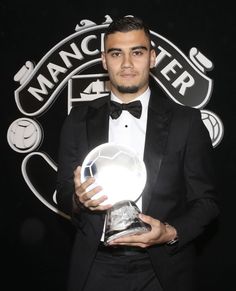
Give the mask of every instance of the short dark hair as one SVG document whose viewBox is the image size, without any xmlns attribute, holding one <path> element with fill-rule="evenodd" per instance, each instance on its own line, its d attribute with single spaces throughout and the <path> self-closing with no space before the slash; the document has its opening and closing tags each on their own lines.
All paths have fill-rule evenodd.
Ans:
<svg viewBox="0 0 236 291">
<path fill-rule="evenodd" d="M 143 30 L 150 41 L 150 45 L 151 43 L 151 36 L 149 28 L 147 25 L 141 18 L 133 16 L 123 16 L 125 17 L 118 18 L 113 21 L 108 27 L 106 31 L 104 36 L 104 40 L 106 40 L 107 36 L 116 32 L 127 32 L 135 30 Z"/>
</svg>

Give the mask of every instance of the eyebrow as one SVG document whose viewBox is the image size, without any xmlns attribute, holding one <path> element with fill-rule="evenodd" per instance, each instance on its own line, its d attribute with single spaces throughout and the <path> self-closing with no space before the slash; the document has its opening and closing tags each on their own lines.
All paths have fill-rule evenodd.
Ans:
<svg viewBox="0 0 236 291">
<path fill-rule="evenodd" d="M 131 50 L 133 51 L 139 49 L 146 50 L 147 52 L 148 48 L 144 46 L 135 46 L 137 47 L 132 47 Z M 122 51 L 122 49 L 118 48 L 112 48 L 108 49 L 107 53 L 109 53 L 113 51 Z"/>
</svg>

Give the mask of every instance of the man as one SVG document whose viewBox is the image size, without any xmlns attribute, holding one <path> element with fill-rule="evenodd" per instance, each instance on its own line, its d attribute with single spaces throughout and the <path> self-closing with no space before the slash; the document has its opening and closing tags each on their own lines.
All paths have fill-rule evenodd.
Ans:
<svg viewBox="0 0 236 291">
<path fill-rule="evenodd" d="M 211 221 L 216 218 L 219 212 L 213 180 L 212 155 L 212 145 L 208 132 L 201 119 L 201 115 L 199 110 L 179 105 L 169 99 L 161 90 L 151 86 L 149 78 L 149 70 L 155 66 L 156 54 L 151 45 L 150 31 L 142 21 L 135 17 L 124 17 L 110 23 L 104 38 L 104 52 L 102 52 L 102 62 L 104 69 L 109 72 L 111 95 L 91 102 L 86 102 L 72 109 L 64 124 L 61 135 L 59 155 L 57 197 L 59 208 L 70 215 L 77 231 L 72 256 L 68 291 L 114 290 L 132 291 L 136 290 L 151 291 L 190 291 L 195 290 L 194 267 L 195 256 L 194 241 Z M 147 233 L 119 238 L 113 241 L 107 247 L 103 245 L 103 231 L 105 212 L 112 206 L 105 203 L 108 196 L 104 195 L 98 199 L 92 199 L 102 188 L 98 186 L 89 191 L 87 187 L 94 182 L 94 178 L 90 178 L 82 184 L 81 179 L 81 163 L 90 150 L 106 142 L 116 142 L 131 146 L 144 160 L 147 170 L 147 182 L 141 198 L 137 203 L 142 211 L 140 218 L 151 226 L 151 230 Z M 134 116 L 126 109 L 120 115 L 112 111 L 114 102 L 127 104 L 133 101 L 140 101 L 142 106 L 141 116 Z"/>
</svg>

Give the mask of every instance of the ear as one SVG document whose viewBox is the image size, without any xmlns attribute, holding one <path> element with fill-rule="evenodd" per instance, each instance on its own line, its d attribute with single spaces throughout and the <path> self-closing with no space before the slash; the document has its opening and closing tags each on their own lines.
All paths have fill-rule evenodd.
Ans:
<svg viewBox="0 0 236 291">
<path fill-rule="evenodd" d="M 107 70 L 106 60 L 105 57 L 105 53 L 103 52 L 102 51 L 101 56 L 102 64 L 104 69 Z"/>
<path fill-rule="evenodd" d="M 150 68 L 154 68 L 155 67 L 156 59 L 156 53 L 154 49 L 152 49 L 150 53 Z"/>
</svg>

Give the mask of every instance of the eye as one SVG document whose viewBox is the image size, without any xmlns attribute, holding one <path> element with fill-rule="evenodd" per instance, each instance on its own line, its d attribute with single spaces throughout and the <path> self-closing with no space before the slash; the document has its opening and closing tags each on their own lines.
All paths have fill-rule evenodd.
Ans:
<svg viewBox="0 0 236 291">
<path fill-rule="evenodd" d="M 135 56 L 142 56 L 143 55 L 143 51 L 141 50 L 136 50 L 131 53 Z"/>
<path fill-rule="evenodd" d="M 113 51 L 111 54 L 111 56 L 115 58 L 121 56 L 121 52 L 117 51 Z"/>
</svg>

